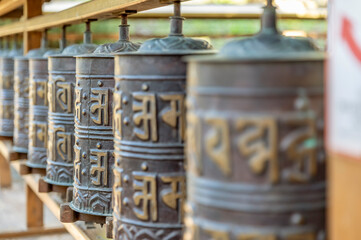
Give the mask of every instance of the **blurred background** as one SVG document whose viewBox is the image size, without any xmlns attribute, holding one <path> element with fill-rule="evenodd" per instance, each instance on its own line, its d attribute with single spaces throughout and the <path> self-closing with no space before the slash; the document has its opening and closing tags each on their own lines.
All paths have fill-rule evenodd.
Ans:
<svg viewBox="0 0 361 240">
<path fill-rule="evenodd" d="M 217 49 L 224 45 L 229 39 L 236 37 L 248 37 L 258 32 L 260 27 L 260 22 L 259 17 L 265 0 L 192 0 L 182 4 L 182 15 L 187 18 L 184 24 L 184 35 L 191 37 L 197 37 L 207 39 Z M 280 31 L 289 36 L 300 36 L 313 38 L 321 49 L 325 49 L 327 33 L 327 0 L 274 0 L 278 7 L 279 19 L 278 25 Z M 132 16 L 129 20 L 131 35 L 132 40 L 142 42 L 147 39 L 166 36 L 169 31 L 169 25 L 168 18 L 172 13 L 172 6 L 164 7 L 143 12 Z M 118 39 L 117 27 L 121 21 L 117 19 L 98 21 L 92 24 L 93 38 L 94 42 L 99 44 L 114 41 Z M 43 5 L 43 12 L 50 13 L 63 10 L 85 2 L 84 0 L 53 0 Z M 74 25 L 68 28 L 68 44 L 82 42 L 82 33 L 84 29 L 84 24 Z M 60 29 L 51 29 L 49 37 L 51 43 L 55 48 L 60 37 Z M 3 24 L 13 20 L 9 19 L 1 23 Z"/>
</svg>

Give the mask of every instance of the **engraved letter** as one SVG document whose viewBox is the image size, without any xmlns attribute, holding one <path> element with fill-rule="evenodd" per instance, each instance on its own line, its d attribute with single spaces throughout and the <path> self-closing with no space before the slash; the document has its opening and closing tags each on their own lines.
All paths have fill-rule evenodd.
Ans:
<svg viewBox="0 0 361 240">
<path fill-rule="evenodd" d="M 91 102 L 96 102 L 92 104 L 91 105 L 90 109 L 93 114 L 97 113 L 98 115 L 97 116 L 93 116 L 91 117 L 94 123 L 98 124 L 99 125 L 109 125 L 109 109 L 108 111 L 109 105 L 109 89 L 99 88 L 95 88 L 91 89 Z"/>
<path fill-rule="evenodd" d="M 180 221 L 183 221 L 184 211 L 184 203 L 186 196 L 186 184 L 185 177 L 184 175 L 178 176 L 162 176 L 160 177 L 163 183 L 170 183 L 171 187 L 170 189 L 163 189 L 161 192 L 161 196 L 164 203 L 169 207 L 179 212 Z"/>
<path fill-rule="evenodd" d="M 142 140 L 147 140 L 151 139 L 155 143 L 158 139 L 157 127 L 156 108 L 156 101 L 155 94 L 150 93 L 134 92 L 133 95 L 134 100 L 138 100 L 133 102 L 133 111 L 136 112 L 133 116 L 134 123 L 138 126 L 143 125 L 143 130 L 139 128 L 135 128 L 135 135 Z"/>
<path fill-rule="evenodd" d="M 157 195 L 156 182 L 156 175 L 147 173 L 139 172 L 133 172 L 134 181 L 133 186 L 135 192 L 133 196 L 134 202 L 137 207 L 142 203 L 141 210 L 134 207 L 134 212 L 137 217 L 142 220 L 147 221 L 151 218 L 152 221 L 157 221 L 158 217 Z M 149 215 L 150 212 L 150 217 Z"/>
<path fill-rule="evenodd" d="M 300 183 L 304 183 L 312 179 L 317 173 L 317 147 L 316 124 L 314 118 L 302 118 L 296 117 L 294 118 L 288 118 L 285 122 L 286 126 L 294 128 L 297 127 L 299 128 L 293 131 L 292 131 L 282 140 L 281 145 L 281 150 L 285 152 L 288 159 L 294 163 L 294 164 L 291 168 L 284 170 L 283 175 L 286 180 L 290 182 Z"/>
<path fill-rule="evenodd" d="M 114 106 L 113 111 L 113 129 L 114 137 L 121 139 L 122 121 L 122 92 L 118 91 L 115 91 L 113 95 Z"/>
<path fill-rule="evenodd" d="M 218 166 L 224 175 L 229 176 L 231 172 L 230 151 L 230 139 L 229 128 L 228 123 L 226 119 L 219 118 L 215 118 L 207 117 L 206 121 L 210 126 L 211 128 L 206 135 L 205 142 L 205 148 L 208 155 L 213 162 L 218 165 Z"/>
<path fill-rule="evenodd" d="M 91 178 L 92 183 L 97 186 L 107 186 L 108 184 L 107 172 L 108 166 L 108 151 L 104 151 L 95 149 L 90 149 L 90 161 L 91 165 L 90 170 L 91 175 L 95 175 L 96 176 Z"/>
<path fill-rule="evenodd" d="M 185 113 L 184 98 L 184 94 L 160 94 L 160 98 L 164 101 L 168 101 L 170 102 L 170 106 L 162 110 L 161 113 L 162 120 L 169 125 L 174 128 L 178 128 L 180 139 L 182 141 L 184 141 L 185 135 Z"/>
<path fill-rule="evenodd" d="M 268 168 L 270 172 L 269 176 L 271 183 L 276 183 L 279 179 L 279 168 L 277 160 L 277 128 L 276 121 L 271 118 L 250 119 L 244 118 L 239 118 L 236 123 L 237 130 L 241 132 L 240 136 L 238 139 L 238 147 L 241 154 L 246 157 L 250 157 L 248 161 L 252 171 L 257 174 L 262 174 L 266 167 L 268 161 Z"/>
<path fill-rule="evenodd" d="M 75 122 L 79 124 L 81 119 L 81 99 L 82 89 L 80 88 L 75 88 L 76 99 L 75 100 Z"/>
</svg>

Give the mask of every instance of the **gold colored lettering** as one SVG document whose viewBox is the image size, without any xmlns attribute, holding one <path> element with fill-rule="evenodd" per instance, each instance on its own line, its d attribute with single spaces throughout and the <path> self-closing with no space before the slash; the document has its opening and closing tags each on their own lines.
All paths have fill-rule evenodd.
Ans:
<svg viewBox="0 0 361 240">
<path fill-rule="evenodd" d="M 76 123 L 80 123 L 81 119 L 81 99 L 82 89 L 78 88 L 75 88 L 76 99 L 75 100 L 75 121 Z"/>
<path fill-rule="evenodd" d="M 162 176 L 160 177 L 163 183 L 168 183 L 172 186 L 171 187 L 170 189 L 165 189 L 161 191 L 161 194 L 163 202 L 169 207 L 175 210 L 178 210 L 180 214 L 180 221 L 183 221 L 184 213 L 184 204 L 186 197 L 186 184 L 185 177 L 186 176 L 183 175 L 179 176 Z"/>
<path fill-rule="evenodd" d="M 67 162 L 72 162 L 72 143 L 71 139 L 72 137 L 72 133 L 65 132 L 65 128 L 62 126 L 58 127 L 57 127 L 54 129 L 58 138 L 56 145 L 58 154 L 62 159 L 63 160 Z"/>
<path fill-rule="evenodd" d="M 237 130 L 241 132 L 241 134 L 238 140 L 238 147 L 241 154 L 247 157 L 249 157 L 249 161 L 248 161 L 252 171 L 257 174 L 262 174 L 267 166 L 267 162 L 269 163 L 268 167 L 270 172 L 269 177 L 271 182 L 275 183 L 279 181 L 279 168 L 277 160 L 277 125 L 275 120 L 271 118 L 266 118 L 262 117 L 264 118 L 256 119 L 242 118 L 237 120 L 236 124 Z"/>
<path fill-rule="evenodd" d="M 155 94 L 151 93 L 136 92 L 132 94 L 134 99 L 133 106 L 133 111 L 135 112 L 133 116 L 134 123 L 138 126 L 143 125 L 143 130 L 136 127 L 134 131 L 136 136 L 142 140 L 148 140 L 150 139 L 154 142 L 158 141 L 157 124 L 156 112 L 157 114 L 156 105 L 156 101 Z"/>
<path fill-rule="evenodd" d="M 113 129 L 114 137 L 121 139 L 122 125 L 122 115 L 123 111 L 122 110 L 122 92 L 116 91 L 113 95 L 114 106 L 113 111 Z"/>
<path fill-rule="evenodd" d="M 141 220 L 147 221 L 151 218 L 152 221 L 157 221 L 158 217 L 157 193 L 156 175 L 147 173 L 140 172 L 133 172 L 134 181 L 133 186 L 135 192 L 133 198 L 135 205 L 138 206 L 142 203 L 141 209 L 134 208 L 134 212 L 137 217 Z"/>
<path fill-rule="evenodd" d="M 187 139 L 186 143 L 188 158 L 188 163 L 186 164 L 193 164 L 191 165 L 190 166 L 190 170 L 196 174 L 197 175 L 198 175 L 202 174 L 203 168 L 201 152 L 201 128 L 200 119 L 195 114 L 189 113 L 187 116 Z"/>
<path fill-rule="evenodd" d="M 56 86 L 59 88 L 56 93 L 56 98 L 59 105 L 62 109 L 62 110 L 67 112 L 68 113 L 72 113 L 72 93 L 71 89 L 72 83 L 69 83 L 65 82 L 65 79 L 61 77 L 62 78 L 58 78 L 55 82 Z"/>
<path fill-rule="evenodd" d="M 97 111 L 98 115 L 96 116 L 91 116 L 93 122 L 99 125 L 109 125 L 109 91 L 108 89 L 100 88 L 95 88 L 91 89 L 91 102 L 96 102 L 92 104 L 91 105 L 90 110 L 94 115 Z"/>
<path fill-rule="evenodd" d="M 74 145 L 74 155 L 75 153 L 74 162 L 74 179 L 75 183 L 80 184 L 81 170 L 81 148 L 76 145 Z"/>
<path fill-rule="evenodd" d="M 206 135 L 205 142 L 205 146 L 206 152 L 212 161 L 217 165 L 218 165 L 223 174 L 227 176 L 231 175 L 230 144 L 230 139 L 229 128 L 228 123 L 226 119 L 218 118 L 214 118 L 206 117 L 206 123 L 211 126 L 211 128 Z"/>
<path fill-rule="evenodd" d="M 291 182 L 302 183 L 306 182 L 312 179 L 317 173 L 317 132 L 315 120 L 314 118 L 290 118 L 285 121 L 286 126 L 296 127 L 299 126 L 300 128 L 293 131 L 284 138 L 281 143 L 281 149 L 286 152 L 286 155 L 294 164 L 291 169 L 285 169 L 283 175 L 287 181 Z"/>
<path fill-rule="evenodd" d="M 95 149 L 91 149 L 90 152 L 90 161 L 91 165 L 90 170 L 91 175 L 95 175 L 96 176 L 91 178 L 92 183 L 97 186 L 107 186 L 108 184 L 108 177 L 107 173 L 108 165 L 108 151 L 104 151 Z"/>
<path fill-rule="evenodd" d="M 161 116 L 163 121 L 172 127 L 176 129 L 178 125 L 180 140 L 184 142 L 185 136 L 185 109 L 184 98 L 185 98 L 184 94 L 160 94 L 160 98 L 164 101 L 169 101 L 170 103 L 170 107 L 167 107 L 161 111 Z"/>
</svg>

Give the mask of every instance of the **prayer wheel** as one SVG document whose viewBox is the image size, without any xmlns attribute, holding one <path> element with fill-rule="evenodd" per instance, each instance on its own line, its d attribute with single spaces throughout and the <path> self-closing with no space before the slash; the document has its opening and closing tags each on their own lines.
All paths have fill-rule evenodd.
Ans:
<svg viewBox="0 0 361 240">
<path fill-rule="evenodd" d="M 40 48 L 31 50 L 24 56 L 14 57 L 14 87 L 15 91 L 14 100 L 14 122 L 13 145 L 13 150 L 18 153 L 28 153 L 28 145 L 29 123 L 29 63 L 28 59 L 34 57 L 41 57 L 48 51 L 47 44 L 46 32 L 44 32 Z"/>
<path fill-rule="evenodd" d="M 39 192 L 49 192 L 53 191 L 65 193 L 67 188 L 73 186 L 73 169 L 74 153 L 73 149 L 74 143 L 74 118 L 75 106 L 74 108 L 75 94 L 74 89 L 76 80 L 75 76 L 76 62 L 75 56 L 80 54 L 91 53 L 96 49 L 97 45 L 91 43 L 90 21 L 86 22 L 86 30 L 84 33 L 84 43 L 72 45 L 65 48 L 60 54 L 50 55 L 48 58 L 48 71 L 49 75 L 47 88 L 49 105 L 48 110 L 48 125 L 47 164 L 45 177 L 39 181 Z M 63 34 L 63 41 L 65 41 L 65 28 Z"/>
<path fill-rule="evenodd" d="M 182 23 L 183 19 L 180 15 L 180 2 L 174 2 L 174 14 L 171 18 L 171 32 L 168 37 L 160 39 L 152 39 L 145 42 L 136 53 L 120 53 L 115 55 L 115 86 L 113 112 L 114 144 L 115 159 L 113 196 L 114 210 L 113 233 L 114 239 L 181 239 L 183 224 L 183 205 L 186 195 L 186 185 L 184 163 L 185 118 L 185 92 L 186 64 L 182 60 L 183 56 L 198 54 L 205 52 L 210 53 L 211 46 L 208 42 L 184 37 L 182 33 Z"/>
<path fill-rule="evenodd" d="M 26 163 L 21 165 L 20 172 L 22 175 L 34 173 L 45 174 L 47 154 L 48 126 L 47 122 L 48 118 L 48 100 L 47 96 L 48 80 L 48 70 L 47 66 L 48 61 L 47 58 L 48 54 L 53 54 L 58 51 L 47 48 L 47 31 L 45 30 L 43 34 L 42 45 L 43 46 L 39 51 L 39 55 L 43 54 L 41 57 L 37 56 L 28 56 L 29 68 L 29 123 L 28 146 L 28 159 Z"/>
<path fill-rule="evenodd" d="M 22 51 L 18 48 L 17 44 L 16 37 L 14 37 L 13 45 L 13 49 L 8 51 L 4 51 L 0 58 L 0 137 L 13 137 L 14 119 L 14 57 L 22 55 Z"/>
<path fill-rule="evenodd" d="M 112 108 L 114 85 L 114 60 L 113 53 L 128 51 L 136 51 L 140 46 L 129 41 L 129 25 L 126 24 L 127 17 L 124 13 L 122 16 L 122 25 L 120 25 L 120 40 L 114 43 L 106 44 L 100 46 L 95 50 L 93 54 L 76 55 L 76 75 L 75 98 L 75 120 L 74 171 L 73 198 L 70 203 L 62 205 L 61 214 L 61 222 L 72 222 L 80 220 L 94 222 L 102 224 L 106 223 L 106 217 L 112 216 L 112 198 L 113 172 L 114 160 L 113 151 Z"/>
<path fill-rule="evenodd" d="M 325 227 L 325 158 L 323 142 L 323 82 L 324 56 L 308 39 L 283 37 L 276 29 L 276 9 L 269 0 L 262 16 L 262 29 L 259 34 L 249 39 L 235 40 L 224 46 L 217 56 L 189 59 L 187 101 L 187 183 L 188 191 L 186 209 L 186 225 L 185 240 L 221 239 L 226 240 L 248 240 L 252 239 L 265 240 L 326 240 Z"/>
</svg>

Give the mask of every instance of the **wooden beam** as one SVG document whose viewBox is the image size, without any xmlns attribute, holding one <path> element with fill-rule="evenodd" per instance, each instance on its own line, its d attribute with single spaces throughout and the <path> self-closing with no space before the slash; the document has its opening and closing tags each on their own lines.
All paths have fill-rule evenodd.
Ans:
<svg viewBox="0 0 361 240">
<path fill-rule="evenodd" d="M 41 34 L 40 32 L 32 31 L 23 31 L 23 44 L 24 56 L 29 50 L 33 49 L 41 47 L 40 46 L 41 38 Z M 42 8 L 43 0 L 25 0 L 24 5 L 23 11 L 23 16 L 25 20 L 28 20 L 36 16 L 38 16 L 42 14 Z"/>
<path fill-rule="evenodd" d="M 26 188 L 27 212 L 27 226 L 28 228 L 32 228 L 43 227 L 43 203 L 35 193 L 32 188 L 27 185 Z"/>
<path fill-rule="evenodd" d="M 11 187 L 12 181 L 10 165 L 10 163 L 6 158 L 6 157 L 1 154 L 0 155 L 0 187 L 4 188 L 7 187 Z"/>
<path fill-rule="evenodd" d="M 0 16 L 2 16 L 9 13 L 14 10 L 15 10 L 20 7 L 25 3 L 25 0 L 1 0 L 0 3 Z"/>
<path fill-rule="evenodd" d="M 61 227 L 62 228 L 46 228 L 40 227 L 42 228 L 32 228 L 24 231 L 12 232 L 8 232 L 0 233 L 0 239 L 5 239 L 22 238 L 34 236 L 48 235 L 52 234 L 56 234 L 63 233 L 67 232 L 65 228 Z"/>
<path fill-rule="evenodd" d="M 62 223 L 66 230 L 75 238 L 73 239 L 81 240 L 102 239 L 106 239 L 105 234 L 106 236 L 105 229 L 100 227 L 96 225 L 94 229 L 85 229 L 78 223 Z M 39 176 L 37 175 L 25 175 L 27 176 L 22 176 L 24 180 L 28 187 L 32 189 L 33 191 L 38 197 L 49 209 L 53 213 L 57 219 L 60 219 L 60 202 L 47 193 L 37 193 Z M 20 170 L 20 166 L 24 161 L 11 162 L 11 165 L 19 174 Z"/>
<path fill-rule="evenodd" d="M 69 9 L 56 13 L 35 17 L 6 25 L 0 27 L 0 37 L 25 32 L 38 31 L 47 28 L 61 26 L 65 24 L 73 24 L 81 22 L 87 19 L 101 19 L 117 17 L 121 12 L 128 10 L 142 11 L 158 7 L 164 6 L 168 3 L 162 3 L 158 0 L 92 0 Z M 31 0 L 32 4 L 33 0 Z"/>
</svg>

